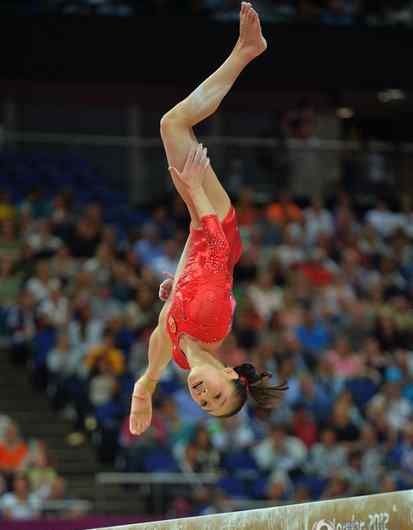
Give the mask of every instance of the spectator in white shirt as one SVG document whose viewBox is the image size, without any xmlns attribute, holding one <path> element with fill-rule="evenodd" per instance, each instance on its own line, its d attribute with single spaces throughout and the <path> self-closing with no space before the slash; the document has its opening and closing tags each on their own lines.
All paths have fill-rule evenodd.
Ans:
<svg viewBox="0 0 413 530">
<path fill-rule="evenodd" d="M 27 242 L 31 248 L 34 254 L 50 254 L 56 252 L 62 245 L 61 239 L 53 235 L 51 231 L 51 223 L 47 220 L 42 219 L 37 221 L 34 229 L 31 233 L 27 238 Z"/>
<path fill-rule="evenodd" d="M 270 435 L 266 438 L 253 449 L 253 454 L 259 467 L 264 471 L 272 471 L 276 470 L 288 472 L 292 471 L 302 466 L 307 456 L 307 449 L 304 443 L 297 437 L 287 435 L 285 426 L 275 424 L 271 429 Z"/>
<path fill-rule="evenodd" d="M 272 273 L 267 272 L 260 273 L 256 282 L 248 287 L 247 293 L 254 307 L 262 319 L 268 322 L 273 312 L 279 310 L 282 304 L 282 293 L 281 289 L 274 285 Z"/>
<path fill-rule="evenodd" d="M 321 478 L 327 478 L 331 476 L 337 471 L 346 465 L 347 457 L 345 448 L 341 445 L 337 443 L 337 437 L 334 429 L 327 427 L 322 430 L 320 437 L 320 442 L 315 444 L 310 451 L 310 456 L 306 471 Z"/>
<path fill-rule="evenodd" d="M 41 505 L 40 498 L 30 492 L 30 484 L 28 478 L 23 474 L 19 474 L 15 476 L 13 483 L 13 492 L 4 494 L 0 500 L 0 508 L 4 518 L 9 519 L 21 520 L 24 519 L 35 519 L 40 515 Z"/>
<path fill-rule="evenodd" d="M 36 273 L 33 277 L 28 280 L 27 284 L 27 288 L 33 295 L 37 303 L 44 300 L 48 297 L 50 290 L 54 288 L 59 285 L 59 281 L 55 278 L 51 278 L 49 272 L 49 265 L 47 261 L 43 260 L 37 263 L 36 269 Z"/>
<path fill-rule="evenodd" d="M 390 210 L 387 204 L 384 200 L 379 200 L 374 208 L 368 211 L 366 215 L 366 221 L 374 227 L 381 236 L 385 238 L 389 237 L 401 226 L 402 220 L 401 216 L 391 211 Z"/>
<path fill-rule="evenodd" d="M 154 258 L 152 262 L 148 265 L 150 269 L 154 272 L 160 277 L 165 273 L 169 274 L 174 275 L 177 267 L 180 256 L 180 249 L 177 241 L 173 239 L 168 239 L 164 244 L 163 251 L 162 255 Z"/>
<path fill-rule="evenodd" d="M 306 243 L 310 245 L 314 244 L 318 239 L 321 234 L 331 236 L 333 232 L 334 228 L 332 216 L 330 212 L 327 209 L 323 208 L 323 204 L 320 198 L 316 197 L 311 201 L 311 206 L 304 211 L 305 221 L 306 219 L 305 229 Z"/>
<path fill-rule="evenodd" d="M 67 297 L 63 295 L 63 294 L 58 283 L 57 283 L 51 287 L 49 291 L 49 296 L 41 302 L 38 309 L 39 313 L 47 315 L 51 324 L 58 328 L 65 326 L 68 322 L 69 318 L 69 302 Z"/>
<path fill-rule="evenodd" d="M 384 413 L 387 423 L 392 430 L 399 431 L 412 419 L 413 413 L 413 408 L 410 402 L 401 396 L 401 383 L 398 381 L 389 381 L 383 386 L 382 391 L 374 396 L 370 401 L 367 408 L 368 415 L 372 420 L 377 415 Z"/>
</svg>

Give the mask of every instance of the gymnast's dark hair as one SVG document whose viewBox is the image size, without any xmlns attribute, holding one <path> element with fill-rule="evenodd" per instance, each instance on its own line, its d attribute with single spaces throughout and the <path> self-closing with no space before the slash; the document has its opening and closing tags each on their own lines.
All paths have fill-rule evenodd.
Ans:
<svg viewBox="0 0 413 530">
<path fill-rule="evenodd" d="M 268 383 L 272 374 L 268 372 L 258 373 L 253 365 L 248 363 L 233 367 L 239 376 L 239 379 L 234 380 L 233 383 L 240 400 L 240 402 L 234 410 L 227 414 L 220 417 L 229 417 L 238 413 L 242 408 L 246 402 L 249 395 L 254 400 L 259 408 L 273 408 L 282 397 L 282 393 L 288 389 L 286 381 L 279 385 L 273 386 Z"/>
</svg>

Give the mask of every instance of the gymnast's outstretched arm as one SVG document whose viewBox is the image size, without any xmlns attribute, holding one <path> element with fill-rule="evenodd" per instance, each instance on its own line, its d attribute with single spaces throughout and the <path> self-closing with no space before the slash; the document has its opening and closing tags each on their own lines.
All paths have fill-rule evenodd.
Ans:
<svg viewBox="0 0 413 530">
<path fill-rule="evenodd" d="M 210 163 L 207 153 L 207 149 L 203 148 L 202 144 L 197 145 L 195 143 L 188 152 L 182 172 L 179 172 L 173 167 L 168 168 L 175 178 L 180 181 L 186 189 L 196 213 L 210 248 L 209 258 L 204 266 L 212 265 L 211 271 L 215 269 L 218 263 L 225 267 L 229 256 L 230 248 L 217 214 L 208 197 L 203 186 L 204 179 Z"/>
<path fill-rule="evenodd" d="M 149 340 L 148 357 L 148 365 L 146 371 L 135 384 L 131 400 L 130 427 L 130 431 L 134 434 L 138 435 L 143 433 L 150 425 L 152 417 L 152 396 L 156 388 L 157 383 L 169 363 L 171 359 L 171 347 L 169 338 L 164 330 L 165 328 L 162 324 L 162 311 L 160 317 L 160 322 L 151 335 Z"/>
</svg>

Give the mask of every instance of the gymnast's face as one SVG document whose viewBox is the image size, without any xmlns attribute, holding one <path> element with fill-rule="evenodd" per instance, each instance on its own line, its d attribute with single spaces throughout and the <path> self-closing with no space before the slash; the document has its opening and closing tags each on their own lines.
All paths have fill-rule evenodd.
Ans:
<svg viewBox="0 0 413 530">
<path fill-rule="evenodd" d="M 230 413 L 237 405 L 239 399 L 234 387 L 233 381 L 239 378 L 238 374 L 230 367 L 217 368 L 213 366 L 203 365 L 191 369 L 187 381 L 189 391 L 193 400 L 197 402 L 202 409 L 214 416 L 221 416 Z"/>
</svg>

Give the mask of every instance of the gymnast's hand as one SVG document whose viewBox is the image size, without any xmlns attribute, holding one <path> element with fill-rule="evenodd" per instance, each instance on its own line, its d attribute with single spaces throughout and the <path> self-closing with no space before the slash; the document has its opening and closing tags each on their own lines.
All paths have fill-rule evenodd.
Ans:
<svg viewBox="0 0 413 530">
<path fill-rule="evenodd" d="M 144 376 L 135 383 L 134 389 L 132 397 L 129 425 L 130 432 L 135 435 L 140 435 L 147 430 L 151 423 L 152 415 L 152 395 L 151 388 L 149 388 L 145 381 L 145 376 Z"/>
<path fill-rule="evenodd" d="M 207 149 L 203 148 L 202 144 L 194 144 L 191 148 L 187 156 L 183 170 L 180 173 L 175 167 L 169 167 L 170 173 L 184 183 L 186 187 L 193 190 L 202 187 L 203 181 L 208 167 L 210 163 L 210 161 L 207 155 Z"/>
<path fill-rule="evenodd" d="M 160 284 L 159 291 L 159 297 L 163 302 L 167 301 L 171 293 L 173 285 L 174 277 L 174 276 L 169 273 L 163 273 L 168 277 Z"/>
</svg>

